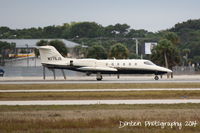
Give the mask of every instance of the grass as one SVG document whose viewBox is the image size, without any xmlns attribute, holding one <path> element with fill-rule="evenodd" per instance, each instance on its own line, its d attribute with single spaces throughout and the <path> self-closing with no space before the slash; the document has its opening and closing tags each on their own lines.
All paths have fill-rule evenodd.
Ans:
<svg viewBox="0 0 200 133">
<path fill-rule="evenodd" d="M 0 93 L 0 100 L 53 100 L 72 100 L 77 99 L 75 100 L 82 99 L 80 100 L 89 99 L 148 99 L 162 99 L 166 98 L 169 99 L 176 98 L 180 99 L 184 98 L 188 98 L 192 99 L 196 98 L 200 98 L 200 91 L 141 91 L 143 92 L 137 91 L 131 91 L 129 92 L 54 92 L 24 93 Z M 0 89 L 3 90 L 28 89 L 81 89 L 113 89 L 134 88 L 200 88 L 200 83 L 146 83 L 130 83 L 124 84 L 118 83 L 114 84 L 110 83 L 102 83 L 98 84 L 44 84 L 22 85 L 0 85 Z"/>
<path fill-rule="evenodd" d="M 109 133 L 145 133 L 149 132 L 154 133 L 199 133 L 200 129 L 200 104 L 165 104 L 133 105 L 126 105 L 123 104 L 119 105 L 71 105 L 61 106 L 57 105 L 45 106 L 0 106 L 0 133 L 52 133 Z M 200 91 L 131 91 L 129 92 L 62 92 L 18 93 L 0 93 L 0 100 L 41 100 L 50 99 L 52 100 L 73 99 L 141 99 L 184 98 L 200 98 Z M 200 88 L 200 83 L 150 83 L 138 84 L 131 84 L 65 84 L 19 85 L 0 85 L 0 90 L 23 89 L 94 89 L 112 89 L 129 88 Z M 197 127 L 183 127 L 180 131 L 177 127 L 161 129 L 160 127 L 133 127 L 119 128 L 119 121 L 139 121 L 143 123 L 148 120 L 151 121 L 157 120 L 155 121 L 171 122 L 175 121 L 185 123 L 185 121 L 195 121 L 198 123 Z"/>
<path fill-rule="evenodd" d="M 175 104 L 165 105 L 159 104 L 161 105 L 88 105 L 52 106 L 0 106 L 0 129 L 1 133 L 13 132 L 14 133 L 25 133 L 23 132 L 33 133 L 37 132 L 38 133 L 62 133 L 66 132 L 75 133 L 122 133 L 120 132 L 133 133 L 137 132 L 144 133 L 148 132 L 167 133 L 198 133 L 200 129 L 199 123 L 200 119 L 199 112 L 200 114 L 200 104 Z M 172 129 L 170 128 L 161 129 L 160 127 L 144 127 L 144 125 L 141 127 L 133 127 L 119 128 L 119 121 L 138 121 L 143 123 L 148 120 L 151 121 L 157 120 L 158 121 L 169 122 L 178 121 L 176 122 L 195 121 L 198 123 L 198 127 L 184 127 L 180 130 L 176 127 Z"/>
<path fill-rule="evenodd" d="M 17 106 L 19 105 L 13 106 L 1 105 L 0 108 L 0 112 L 7 112 L 24 111 L 47 111 L 49 110 L 54 111 L 59 110 L 57 111 L 68 110 L 88 110 L 86 111 L 93 110 L 91 111 L 100 110 L 108 110 L 112 109 L 119 110 L 123 109 L 124 110 L 141 110 L 146 109 L 144 110 L 153 109 L 200 109 L 200 103 L 187 103 L 185 104 L 148 104 L 144 105 L 142 104 L 130 105 L 126 104 L 122 104 L 114 105 L 116 104 L 110 105 L 105 104 L 89 105 L 41 105 L 35 105 L 21 106 Z"/>
<path fill-rule="evenodd" d="M 197 90 L 193 91 L 195 90 L 191 91 L 141 91 L 117 92 L 33 92 L 29 93 L 25 92 L 10 93 L 0 93 L 0 100 L 88 100 L 109 99 L 176 99 L 185 99 L 183 98 L 195 99 L 200 98 L 200 91 Z"/>
<path fill-rule="evenodd" d="M 0 84 L 0 90 L 6 90 L 19 89 L 23 90 L 24 89 L 115 89 L 132 88 L 200 88 L 200 83 L 124 83 L 126 84 L 120 83 L 105 83 L 89 84 L 82 83 L 78 84 L 28 84 L 24 85 L 20 84 L 14 84 L 10 85 L 6 84 Z"/>
</svg>

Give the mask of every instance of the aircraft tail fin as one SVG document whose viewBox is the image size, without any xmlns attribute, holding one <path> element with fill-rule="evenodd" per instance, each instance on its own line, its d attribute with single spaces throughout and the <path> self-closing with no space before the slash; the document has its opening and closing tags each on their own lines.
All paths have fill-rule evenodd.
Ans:
<svg viewBox="0 0 200 133">
<path fill-rule="evenodd" d="M 62 61 L 64 58 L 53 46 L 42 46 L 40 47 L 39 48 L 39 54 L 40 52 L 41 62 L 42 64 L 46 64 L 56 62 Z"/>
</svg>

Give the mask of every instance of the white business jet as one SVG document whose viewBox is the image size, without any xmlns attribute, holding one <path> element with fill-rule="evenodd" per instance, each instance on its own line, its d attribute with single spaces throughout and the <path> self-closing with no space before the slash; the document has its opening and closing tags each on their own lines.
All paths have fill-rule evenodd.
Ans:
<svg viewBox="0 0 200 133">
<path fill-rule="evenodd" d="M 102 74 L 117 74 L 119 79 L 119 74 L 154 74 L 155 76 L 155 80 L 159 79 L 158 75 L 162 75 L 167 73 L 171 73 L 172 71 L 166 68 L 155 65 L 155 64 L 148 60 L 138 59 L 110 59 L 103 60 L 91 59 L 83 59 L 65 58 L 52 46 L 40 46 L 39 49 L 41 60 L 42 65 L 48 68 L 53 69 L 67 69 L 86 73 L 88 76 L 92 74 L 96 74 L 96 79 L 98 80 L 102 80 Z"/>
</svg>

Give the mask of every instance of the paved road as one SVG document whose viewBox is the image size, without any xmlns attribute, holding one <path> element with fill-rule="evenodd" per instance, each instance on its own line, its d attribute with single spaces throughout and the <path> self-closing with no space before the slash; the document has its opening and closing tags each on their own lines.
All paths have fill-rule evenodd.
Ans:
<svg viewBox="0 0 200 133">
<path fill-rule="evenodd" d="M 34 92 L 109 92 L 124 91 L 191 91 L 200 90 L 200 88 L 147 88 L 143 89 L 47 89 L 41 90 L 43 89 L 39 90 L 36 89 L 32 90 L 0 90 L 0 93 L 5 93 L 26 92 L 26 93 L 29 92 L 29 93 Z"/>
<path fill-rule="evenodd" d="M 0 105 L 84 105 L 101 104 L 171 104 L 188 103 L 200 103 L 200 99 L 166 99 L 158 99 L 154 100 L 150 99 L 146 99 L 144 100 L 44 100 L 26 101 L 0 101 Z"/>
</svg>

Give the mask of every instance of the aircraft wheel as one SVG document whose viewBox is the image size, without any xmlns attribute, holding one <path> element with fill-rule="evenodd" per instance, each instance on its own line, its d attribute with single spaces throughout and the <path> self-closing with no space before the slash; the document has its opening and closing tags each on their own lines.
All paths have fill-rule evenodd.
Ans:
<svg viewBox="0 0 200 133">
<path fill-rule="evenodd" d="M 98 81 L 101 81 L 103 79 L 101 78 L 97 78 Z"/>
<path fill-rule="evenodd" d="M 159 77 L 157 75 L 153 78 L 156 80 L 159 80 Z"/>
<path fill-rule="evenodd" d="M 87 72 L 86 75 L 89 76 L 92 74 L 89 72 Z"/>
<path fill-rule="evenodd" d="M 99 81 L 101 81 L 103 78 L 101 74 L 99 73 L 97 73 L 97 75 L 96 79 Z"/>
</svg>

